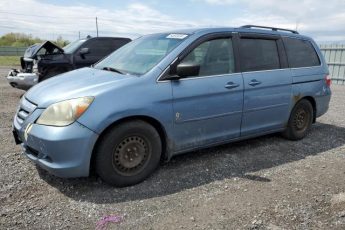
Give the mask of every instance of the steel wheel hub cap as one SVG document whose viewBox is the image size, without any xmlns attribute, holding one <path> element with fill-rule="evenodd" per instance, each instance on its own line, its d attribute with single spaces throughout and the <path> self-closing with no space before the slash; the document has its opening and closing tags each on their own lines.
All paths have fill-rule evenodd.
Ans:
<svg viewBox="0 0 345 230">
<path fill-rule="evenodd" d="M 301 109 L 297 111 L 295 118 L 295 124 L 296 128 L 300 130 L 306 127 L 308 118 L 306 111 L 302 109 Z"/>
<path fill-rule="evenodd" d="M 125 138 L 116 148 L 114 155 L 114 165 L 117 170 L 123 173 L 134 173 L 139 170 L 140 170 L 142 165 L 146 162 L 148 154 L 148 149 L 146 141 L 142 138 L 137 136 L 133 136 Z"/>
</svg>

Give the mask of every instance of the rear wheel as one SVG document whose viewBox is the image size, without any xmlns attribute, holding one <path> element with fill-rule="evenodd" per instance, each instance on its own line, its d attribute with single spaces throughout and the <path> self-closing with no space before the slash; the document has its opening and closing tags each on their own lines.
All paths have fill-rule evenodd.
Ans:
<svg viewBox="0 0 345 230">
<path fill-rule="evenodd" d="M 95 158 L 96 172 L 106 183 L 120 187 L 131 185 L 141 182 L 151 174 L 159 164 L 162 150 L 160 137 L 157 131 L 149 124 L 143 121 L 131 121 L 119 125 L 110 130 L 103 138 L 99 144 Z"/>
<path fill-rule="evenodd" d="M 286 130 L 282 133 L 284 137 L 290 140 L 299 140 L 305 137 L 309 131 L 311 127 L 313 119 L 313 108 L 311 104 L 308 100 L 304 99 L 303 99 L 297 103 L 291 112 L 288 124 Z"/>
</svg>

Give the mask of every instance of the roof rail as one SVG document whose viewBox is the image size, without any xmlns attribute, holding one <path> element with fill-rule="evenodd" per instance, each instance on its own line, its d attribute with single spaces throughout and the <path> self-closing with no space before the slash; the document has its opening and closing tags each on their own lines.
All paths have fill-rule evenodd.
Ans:
<svg viewBox="0 0 345 230">
<path fill-rule="evenodd" d="M 300 34 L 295 30 L 285 29 L 281 28 L 269 27 L 265 26 L 251 25 L 246 25 L 239 27 L 242 28 L 255 28 L 270 29 L 273 31 L 286 31 L 290 32 L 294 34 Z"/>
</svg>

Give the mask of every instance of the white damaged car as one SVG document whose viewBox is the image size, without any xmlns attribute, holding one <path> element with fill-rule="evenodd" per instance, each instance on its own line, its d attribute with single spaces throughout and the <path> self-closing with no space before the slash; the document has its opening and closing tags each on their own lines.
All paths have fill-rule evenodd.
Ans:
<svg viewBox="0 0 345 230">
<path fill-rule="evenodd" d="M 7 80 L 12 87 L 20 89 L 27 90 L 34 85 L 38 83 L 39 79 L 37 72 L 37 56 L 42 55 L 53 54 L 59 52 L 64 52 L 61 48 L 48 41 L 47 42 L 32 45 L 25 51 L 24 56 L 20 58 L 20 61 L 22 69 L 21 70 L 15 69 L 10 70 L 7 76 Z"/>
<path fill-rule="evenodd" d="M 36 73 L 28 73 L 22 72 L 16 69 L 12 69 L 9 73 L 8 72 L 7 79 L 9 83 L 12 87 L 20 89 L 27 90 L 37 83 L 38 81 L 38 77 Z"/>
</svg>

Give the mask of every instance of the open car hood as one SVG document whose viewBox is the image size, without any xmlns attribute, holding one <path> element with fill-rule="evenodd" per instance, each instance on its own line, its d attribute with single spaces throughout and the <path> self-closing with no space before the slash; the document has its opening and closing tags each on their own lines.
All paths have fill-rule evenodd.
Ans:
<svg viewBox="0 0 345 230">
<path fill-rule="evenodd" d="M 51 54 L 60 54 L 64 52 L 64 50 L 56 45 L 49 41 L 45 41 L 45 42 L 33 45 L 28 48 L 27 49 L 24 54 L 24 59 L 32 59 L 36 58 L 37 54 L 41 51 L 42 55 Z M 43 49 L 45 50 L 42 50 Z"/>
</svg>

